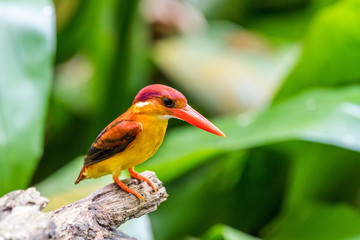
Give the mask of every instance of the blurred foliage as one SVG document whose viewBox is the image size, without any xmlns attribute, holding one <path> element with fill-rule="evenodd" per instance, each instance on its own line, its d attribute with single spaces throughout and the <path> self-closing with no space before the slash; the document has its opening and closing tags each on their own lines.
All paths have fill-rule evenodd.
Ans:
<svg viewBox="0 0 360 240">
<path fill-rule="evenodd" d="M 0 108 L 0 178 L 1 193 L 35 184 L 42 194 L 50 198 L 49 211 L 85 196 L 111 181 L 111 176 L 85 181 L 76 186 L 72 185 L 81 167 L 84 154 L 97 134 L 113 119 L 130 106 L 134 96 L 141 87 L 151 83 L 164 83 L 175 87 L 184 92 L 191 104 L 215 123 L 228 137 L 223 139 L 174 120 L 170 120 L 169 131 L 162 146 L 152 159 L 139 166 L 138 170 L 153 170 L 164 183 L 170 196 L 149 218 L 134 220 L 121 229 L 127 233 L 138 232 L 138 238 L 163 240 L 172 239 L 360 239 L 359 223 L 360 157 L 360 78 L 358 67 L 360 60 L 360 5 L 358 0 L 251 0 L 123 0 L 119 1 L 71 0 L 55 0 L 57 35 L 54 79 L 46 126 L 44 122 L 50 88 L 51 63 L 55 44 L 52 6 L 46 1 L 31 2 L 15 1 L 0 4 L 0 32 L 3 36 L 0 41 Z M 42 149 L 45 125 L 46 129 L 43 157 L 38 164 Z"/>
<path fill-rule="evenodd" d="M 250 235 L 244 233 L 236 229 L 234 229 L 225 225 L 221 224 L 218 224 L 214 226 L 204 235 L 204 240 L 217 240 L 221 239 L 234 240 L 259 240 L 259 238 L 254 237 Z"/>
<path fill-rule="evenodd" d="M 75 5 L 77 13 L 59 30 L 58 35 L 56 63 L 61 63 L 69 59 L 65 66 L 56 70 L 55 86 L 70 86 L 66 89 L 55 88 L 51 103 L 48 126 L 56 133 L 46 141 L 45 153 L 41 163 L 42 168 L 36 172 L 34 182 L 44 178 L 76 156 L 87 151 L 89 145 L 108 122 L 115 118 L 131 104 L 133 96 L 137 93 L 140 88 L 148 83 L 147 73 L 149 69 L 146 39 L 147 33 L 144 22 L 140 18 L 137 9 L 138 1 L 81 1 Z M 84 100 L 88 104 L 81 107 L 81 112 L 77 106 L 84 104 Z M 52 137 L 57 135 L 62 135 L 61 139 Z M 72 134 L 61 134 L 65 131 Z M 79 76 L 79 72 L 87 73 Z M 65 150 L 62 146 L 67 146 Z"/>
<path fill-rule="evenodd" d="M 205 31 L 190 35 L 167 38 L 158 42 L 154 49 L 154 59 L 163 72 L 172 79 L 197 101 L 207 103 L 204 107 L 209 113 L 227 113 L 236 110 L 240 112 L 262 108 L 272 98 L 280 83 L 296 62 L 299 50 L 299 44 L 277 44 L 260 35 L 244 29 L 230 22 L 211 22 Z M 205 88 L 201 87 L 206 84 Z"/>
<path fill-rule="evenodd" d="M 50 1 L 44 0 L 32 3 L 20 1 L 0 1 L 0 119 L 0 196 L 12 190 L 27 187 L 43 152 L 45 121 L 50 90 L 55 37 L 54 10 Z"/>
<path fill-rule="evenodd" d="M 360 73 L 358 70 L 358 64 L 360 60 L 360 32 L 355 30 L 360 23 L 360 1 L 341 1 L 321 11 L 314 17 L 304 38 L 304 47 L 301 59 L 282 87 L 277 97 L 280 98 L 293 94 L 300 89 L 307 89 L 312 87 L 329 86 L 340 86 L 350 83 L 357 83 L 360 77 Z"/>
<path fill-rule="evenodd" d="M 337 205 L 321 203 L 313 203 L 310 201 L 301 205 L 289 212 L 280 216 L 279 220 L 271 224 L 265 233 L 266 239 L 279 239 L 283 240 L 288 239 L 356 239 L 359 237 L 360 231 L 358 227 L 360 223 L 359 213 L 354 209 L 346 205 L 337 204 Z"/>
</svg>

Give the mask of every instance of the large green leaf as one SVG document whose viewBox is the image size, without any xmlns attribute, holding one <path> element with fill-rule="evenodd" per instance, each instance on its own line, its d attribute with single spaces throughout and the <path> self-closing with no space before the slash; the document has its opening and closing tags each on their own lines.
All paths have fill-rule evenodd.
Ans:
<svg viewBox="0 0 360 240">
<path fill-rule="evenodd" d="M 278 94 L 278 98 L 289 96 L 295 92 L 303 90 L 307 88 L 323 86 L 343 85 L 349 83 L 360 82 L 360 76 L 359 66 L 360 58 L 360 27 L 360 2 L 357 0 L 345 0 L 337 3 L 325 8 L 318 13 L 312 21 L 305 37 L 302 57 L 300 61 L 288 78 Z"/>
<path fill-rule="evenodd" d="M 42 153 L 46 112 L 51 80 L 55 38 L 54 10 L 50 0 L 30 1 L 20 1 L 4 1 L 0 2 L 0 75 L 0 195 L 17 188 L 24 188 L 28 183 Z"/>
<path fill-rule="evenodd" d="M 165 182 L 171 181 L 215 156 L 225 152 L 240 150 L 291 140 L 300 140 L 323 143 L 357 151 L 360 151 L 360 126 L 359 122 L 360 116 L 360 86 L 353 86 L 344 88 L 334 89 L 311 90 L 286 101 L 277 104 L 259 116 L 244 114 L 216 119 L 215 123 L 226 134 L 227 138 L 218 137 L 191 126 L 175 129 L 166 136 L 163 144 L 155 156 L 137 168 L 139 170 L 154 170 L 160 179 Z M 78 172 L 73 169 L 80 170 L 82 159 L 70 165 L 63 170 L 63 174 L 59 174 L 43 183 L 51 182 L 51 186 L 57 183 L 68 189 L 74 189 L 72 182 L 76 179 Z M 74 165 L 79 166 L 74 169 Z"/>
<path fill-rule="evenodd" d="M 275 222 L 264 231 L 264 239 L 283 240 L 291 239 L 298 240 L 338 239 L 347 240 L 360 239 L 360 214 L 354 209 L 346 205 L 336 204 L 327 204 L 310 202 L 310 203 L 300 205 L 292 211 L 281 217 L 278 221 Z"/>
<path fill-rule="evenodd" d="M 271 147 L 274 149 L 279 149 L 292 160 L 292 169 L 289 174 L 287 195 L 284 202 L 283 211 L 288 211 L 298 207 L 298 205 L 312 199 L 328 202 L 345 202 L 356 205 L 358 200 L 358 192 L 360 189 L 360 177 L 359 173 L 360 169 L 359 153 L 340 148 L 336 148 L 328 145 L 318 144 L 313 144 L 306 142 L 291 142 L 286 144 L 282 143 Z"/>
<path fill-rule="evenodd" d="M 287 185 L 287 192 L 284 199 L 281 214 L 268 226 L 264 232 L 265 239 L 347 239 L 347 235 L 351 240 L 355 232 L 359 238 L 359 232 L 356 224 L 336 227 L 327 227 L 327 225 L 336 225 L 341 222 L 353 222 L 356 217 L 360 221 L 360 215 L 348 206 L 345 207 L 345 203 L 358 207 L 358 193 L 360 189 L 360 179 L 359 174 L 360 168 L 359 153 L 327 145 L 295 141 L 297 142 L 281 143 L 270 146 L 272 150 L 279 150 L 291 160 L 291 170 L 288 174 Z M 314 205 L 313 202 L 320 202 L 321 204 Z M 325 232 L 323 228 L 328 228 Z"/>
<path fill-rule="evenodd" d="M 292 140 L 303 140 L 328 144 L 360 152 L 360 86 L 353 86 L 344 88 L 311 90 L 286 101 L 281 102 L 273 106 L 258 117 L 246 114 L 218 119 L 215 123 L 228 137 L 224 139 L 210 134 L 190 126 L 175 130 L 166 136 L 163 145 L 152 159 L 141 165 L 141 169 L 150 169 L 156 171 L 160 179 L 167 181 L 174 179 L 205 161 L 208 157 L 221 152 L 238 150 L 251 148 L 277 142 Z"/>
</svg>

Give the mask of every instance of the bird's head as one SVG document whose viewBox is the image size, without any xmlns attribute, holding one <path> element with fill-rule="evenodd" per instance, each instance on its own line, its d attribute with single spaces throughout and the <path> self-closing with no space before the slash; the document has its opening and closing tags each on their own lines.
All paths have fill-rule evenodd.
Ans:
<svg viewBox="0 0 360 240">
<path fill-rule="evenodd" d="M 134 110 L 139 113 L 158 116 L 161 119 L 177 118 L 185 121 L 193 125 L 211 133 L 215 134 L 219 136 L 225 137 L 225 134 L 220 131 L 217 127 L 196 111 L 188 104 L 186 99 L 184 95 L 178 91 L 170 87 L 164 85 L 158 84 L 153 84 L 141 89 L 134 99 L 133 104 Z"/>
</svg>

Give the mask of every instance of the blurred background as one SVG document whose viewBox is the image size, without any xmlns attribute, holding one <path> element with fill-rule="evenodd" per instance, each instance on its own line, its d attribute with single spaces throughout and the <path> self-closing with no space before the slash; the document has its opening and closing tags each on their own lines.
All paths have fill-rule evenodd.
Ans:
<svg viewBox="0 0 360 240">
<path fill-rule="evenodd" d="M 154 83 L 166 84 L 183 92 L 192 106 L 212 121 L 228 136 L 225 140 L 177 120 L 170 120 L 168 132 L 160 149 L 150 160 L 137 167 L 137 171 L 153 170 L 164 183 L 170 196 L 156 211 L 144 217 L 130 221 L 120 228 L 126 233 L 143 240 L 187 239 L 226 240 L 245 239 L 360 239 L 360 4 L 358 0 L 100 0 L 35 0 L 1 0 L 0 5 L 0 197 L 10 191 L 34 186 L 50 200 L 49 211 L 84 197 L 112 181 L 110 177 L 84 181 L 75 187 L 74 183 L 83 163 L 83 157 L 96 136 L 106 125 L 128 108 L 137 92 L 144 86 Z"/>
</svg>

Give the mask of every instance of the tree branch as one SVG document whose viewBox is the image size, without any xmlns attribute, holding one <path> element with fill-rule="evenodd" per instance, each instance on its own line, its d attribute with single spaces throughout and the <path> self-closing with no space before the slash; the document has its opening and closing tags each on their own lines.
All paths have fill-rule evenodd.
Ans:
<svg viewBox="0 0 360 240">
<path fill-rule="evenodd" d="M 39 239 L 49 239 L 55 237 L 55 223 L 40 210 L 47 206 L 48 200 L 45 198 L 40 196 L 40 193 L 35 190 L 35 188 L 30 188 L 26 190 L 19 190 L 11 192 L 0 198 L 0 239 L 13 240 L 28 239 L 32 240 Z"/>
<path fill-rule="evenodd" d="M 48 238 L 71 239 L 133 239 L 123 233 L 116 230 L 121 224 L 133 218 L 137 218 L 143 215 L 156 210 L 158 205 L 162 202 L 166 200 L 167 196 L 166 190 L 153 172 L 147 171 L 141 174 L 150 179 L 158 189 L 155 194 L 153 190 L 146 182 L 139 183 L 138 180 L 130 178 L 123 180 L 124 183 L 145 197 L 146 201 L 142 201 L 133 195 L 125 192 L 119 188 L 116 184 L 110 184 L 98 190 L 89 196 L 76 202 L 70 204 L 48 213 L 47 212 L 43 217 L 53 220 L 48 224 L 51 228 L 51 222 L 56 224 L 55 234 L 47 234 Z M 0 227 L 3 222 L 1 211 L 0 213 Z M 2 233 L 0 228 L 0 240 Z M 21 192 L 25 193 L 31 189 Z M 1 198 L 0 201 L 0 207 L 3 209 L 1 205 Z M 39 210 L 43 208 L 38 206 Z M 7 238 L 10 239 L 17 239 L 15 238 Z M 36 225 L 38 224 L 31 221 Z"/>
</svg>

